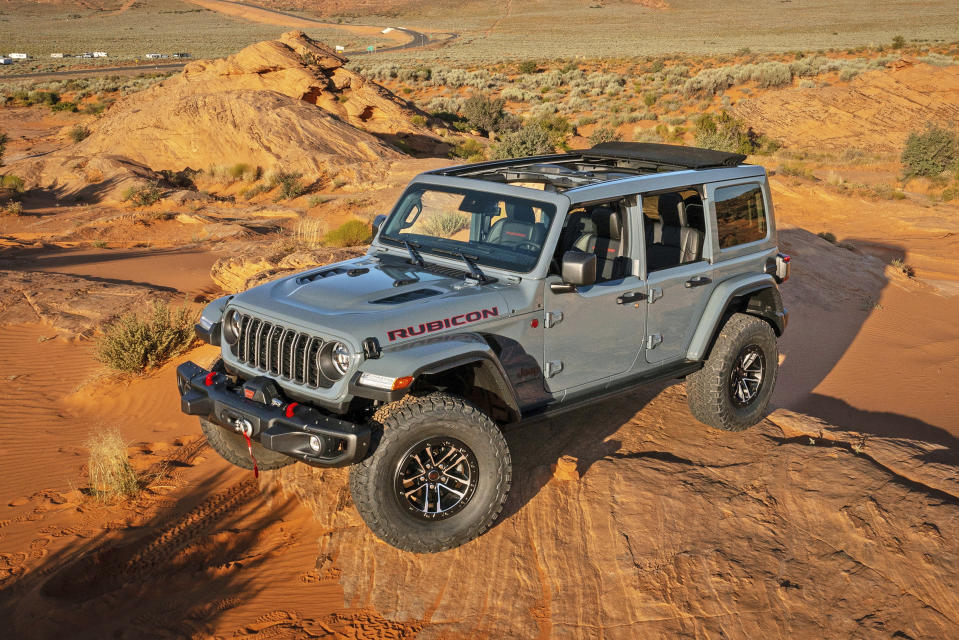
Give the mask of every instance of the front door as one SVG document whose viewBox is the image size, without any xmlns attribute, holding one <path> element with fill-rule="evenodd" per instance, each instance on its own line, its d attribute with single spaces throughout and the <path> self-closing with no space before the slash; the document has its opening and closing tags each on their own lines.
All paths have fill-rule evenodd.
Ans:
<svg viewBox="0 0 959 640">
<path fill-rule="evenodd" d="M 562 282 L 559 277 L 553 276 L 547 280 L 545 296 L 546 323 L 545 334 L 546 390 L 554 393 L 600 380 L 631 370 L 642 348 L 646 321 L 645 283 L 636 276 L 602 282 L 567 293 L 555 293 L 550 290 L 549 282 Z"/>
</svg>

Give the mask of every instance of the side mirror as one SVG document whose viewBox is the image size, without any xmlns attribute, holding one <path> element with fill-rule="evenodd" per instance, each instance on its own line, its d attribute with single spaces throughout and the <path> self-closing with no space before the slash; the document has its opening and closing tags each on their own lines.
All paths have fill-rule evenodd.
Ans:
<svg viewBox="0 0 959 640">
<path fill-rule="evenodd" d="M 586 286 L 594 284 L 596 280 L 596 274 L 597 258 L 595 254 L 576 251 L 568 251 L 563 255 L 562 264 L 562 278 L 564 283 L 575 287 L 580 286 Z"/>
<path fill-rule="evenodd" d="M 375 238 L 382 224 L 386 221 L 387 216 L 383 214 L 378 214 L 374 219 L 372 223 L 372 237 Z"/>
</svg>

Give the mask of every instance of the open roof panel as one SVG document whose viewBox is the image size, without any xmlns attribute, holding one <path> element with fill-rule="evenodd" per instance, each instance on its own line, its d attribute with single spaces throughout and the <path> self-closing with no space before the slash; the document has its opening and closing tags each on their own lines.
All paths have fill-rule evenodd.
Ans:
<svg viewBox="0 0 959 640">
<path fill-rule="evenodd" d="M 504 183 L 540 184 L 546 189 L 559 191 L 643 175 L 672 171 L 738 166 L 746 159 L 745 155 L 698 148 L 662 144 L 611 142 L 597 145 L 590 149 L 563 154 L 522 158 L 454 167 L 433 172 L 442 175 L 466 177 Z"/>
</svg>

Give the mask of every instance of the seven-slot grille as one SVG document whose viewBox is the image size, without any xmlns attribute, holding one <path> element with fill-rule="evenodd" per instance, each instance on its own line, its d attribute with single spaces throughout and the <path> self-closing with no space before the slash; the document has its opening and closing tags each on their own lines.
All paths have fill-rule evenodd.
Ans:
<svg viewBox="0 0 959 640">
<path fill-rule="evenodd" d="M 238 340 L 233 348 L 233 352 L 240 362 L 297 383 L 311 387 L 330 387 L 335 382 L 324 375 L 319 365 L 319 355 L 324 343 L 322 339 L 248 315 L 238 313 L 240 330 Z"/>
</svg>

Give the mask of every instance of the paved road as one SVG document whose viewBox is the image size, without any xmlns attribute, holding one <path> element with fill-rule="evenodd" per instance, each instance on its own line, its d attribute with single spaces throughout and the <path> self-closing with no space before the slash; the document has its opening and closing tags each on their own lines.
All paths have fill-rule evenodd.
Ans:
<svg viewBox="0 0 959 640">
<path fill-rule="evenodd" d="M 171 71 L 182 69 L 190 60 L 182 62 L 129 66 L 108 67 L 76 70 L 53 71 L 6 75 L 0 75 L 0 82 L 19 79 L 38 79 L 45 78 L 60 79 L 72 77 L 86 77 L 96 75 L 119 74 L 126 74 L 134 72 Z M 393 27 L 395 31 L 403 32 L 409 36 L 410 40 L 404 44 L 376 49 L 376 53 L 381 53 L 423 47 L 432 43 L 428 35 L 407 28 Z M 325 27 L 337 27 L 338 25 L 320 20 L 306 17 L 243 2 L 235 2 L 231 0 L 223 0 L 235 4 L 245 6 L 272 13 L 305 21 L 312 22 Z M 359 56 L 370 55 L 367 50 L 344 51 L 345 56 Z M 454 39 L 460 34 L 450 33 L 442 41 L 449 41 Z M 348 25 L 352 26 L 374 26 L 372 25 Z"/>
</svg>

